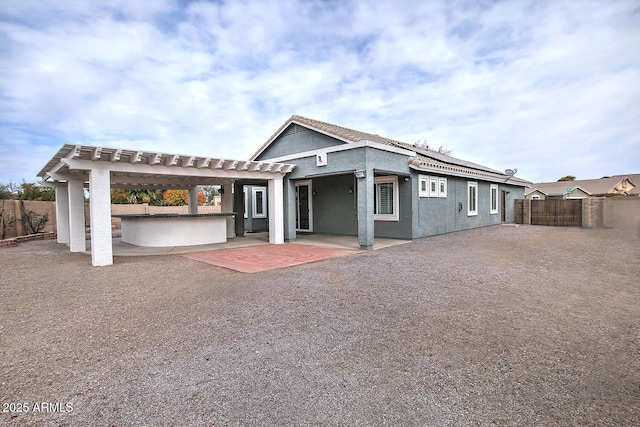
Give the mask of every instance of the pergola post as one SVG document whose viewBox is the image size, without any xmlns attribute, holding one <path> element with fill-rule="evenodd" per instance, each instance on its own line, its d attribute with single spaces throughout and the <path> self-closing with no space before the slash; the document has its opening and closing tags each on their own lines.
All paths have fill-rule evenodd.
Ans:
<svg viewBox="0 0 640 427">
<path fill-rule="evenodd" d="M 284 243 L 284 214 L 283 191 L 283 177 L 268 179 L 269 228 L 269 242 L 273 244 L 280 244 Z"/>
<path fill-rule="evenodd" d="M 189 188 L 188 193 L 188 214 L 194 215 L 198 213 L 198 186 L 194 186 Z"/>
<path fill-rule="evenodd" d="M 91 239 L 91 244 L 92 266 L 105 266 L 113 264 L 112 236 L 111 219 L 110 184 L 110 171 L 103 169 L 91 169 L 89 175 L 90 207 Z"/>
<path fill-rule="evenodd" d="M 221 213 L 233 213 L 233 197 L 232 184 L 226 184 L 221 187 L 222 191 L 221 198 Z M 234 226 L 235 222 L 232 216 L 226 217 L 227 227 L 227 238 L 234 238 L 235 236 Z"/>
<path fill-rule="evenodd" d="M 68 180 L 68 204 L 69 226 L 69 244 L 71 252 L 86 252 L 85 218 L 84 203 L 84 183 L 80 180 Z"/>
<path fill-rule="evenodd" d="M 69 208 L 68 187 L 66 183 L 57 183 L 55 189 L 56 222 L 57 243 L 69 244 L 70 240 L 69 229 L 70 222 L 69 221 Z"/>
</svg>

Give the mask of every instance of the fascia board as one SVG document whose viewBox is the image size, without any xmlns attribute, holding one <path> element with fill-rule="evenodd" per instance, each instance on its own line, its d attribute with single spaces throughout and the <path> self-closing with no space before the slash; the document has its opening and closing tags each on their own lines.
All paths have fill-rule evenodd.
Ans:
<svg viewBox="0 0 640 427">
<path fill-rule="evenodd" d="M 415 152 L 401 148 L 387 145 L 370 141 L 362 141 L 358 142 L 349 142 L 348 144 L 303 152 L 269 159 L 265 159 L 265 161 L 274 162 L 278 163 L 283 162 L 310 157 L 314 157 L 319 154 L 339 152 L 363 148 L 367 147 L 377 149 L 388 152 L 409 156 L 416 156 Z"/>
</svg>

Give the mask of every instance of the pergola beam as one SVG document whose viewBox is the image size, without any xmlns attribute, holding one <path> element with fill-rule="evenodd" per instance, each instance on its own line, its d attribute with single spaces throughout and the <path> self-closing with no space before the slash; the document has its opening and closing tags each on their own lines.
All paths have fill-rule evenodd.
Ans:
<svg viewBox="0 0 640 427">
<path fill-rule="evenodd" d="M 91 160 L 96 161 L 100 159 L 101 158 L 102 148 L 103 147 L 94 147 L 96 148 L 92 151 Z"/>
<path fill-rule="evenodd" d="M 131 157 L 131 163 L 138 163 L 142 161 L 143 153 L 141 150 L 137 150 Z"/>
<path fill-rule="evenodd" d="M 117 162 L 119 161 L 122 154 L 122 149 L 115 149 L 117 150 L 113 151 L 110 158 L 111 162 Z"/>
<path fill-rule="evenodd" d="M 264 164 L 260 171 L 238 170 L 234 167 L 239 161 L 226 161 L 231 163 L 224 168 L 215 170 L 207 169 L 200 169 L 191 167 L 187 168 L 178 168 L 161 165 L 154 165 L 123 163 L 115 163 L 77 159 L 61 159 L 61 162 L 65 164 L 69 171 L 87 171 L 93 169 L 107 169 L 113 172 L 145 175 L 168 176 L 180 176 L 209 178 L 213 177 L 239 179 L 267 179 L 277 176 L 284 176 L 284 173 L 269 171 L 273 164 L 269 163 Z"/>
</svg>

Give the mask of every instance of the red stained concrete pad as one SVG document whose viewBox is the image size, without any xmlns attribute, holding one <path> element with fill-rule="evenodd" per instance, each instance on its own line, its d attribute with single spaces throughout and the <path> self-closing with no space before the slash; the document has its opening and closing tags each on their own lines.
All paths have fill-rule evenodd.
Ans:
<svg viewBox="0 0 640 427">
<path fill-rule="evenodd" d="M 231 249 L 216 250 L 191 253 L 180 255 L 187 258 L 210 264 L 246 273 L 253 273 L 309 263 L 364 252 L 359 250 L 290 243 L 282 244 L 267 244 Z"/>
</svg>

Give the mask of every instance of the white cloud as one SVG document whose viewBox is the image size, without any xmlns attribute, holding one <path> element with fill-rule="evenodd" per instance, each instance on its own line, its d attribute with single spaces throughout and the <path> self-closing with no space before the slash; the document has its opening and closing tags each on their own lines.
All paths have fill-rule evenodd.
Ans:
<svg viewBox="0 0 640 427">
<path fill-rule="evenodd" d="M 609 3 L 577 2 L 381 2 L 248 1 L 244 2 L 108 1 L 39 2 L 28 0 L 0 4 L 0 36 L 6 41 L 0 48 L 0 149 L 13 157 L 0 159 L 0 180 L 31 180 L 47 159 L 35 158 L 22 170 L 11 165 L 43 150 L 50 156 L 67 141 L 247 158 L 292 114 L 300 114 L 411 142 L 426 138 L 432 145 L 452 148 L 456 156 L 501 169 L 518 166 L 521 176 L 538 182 L 573 173 L 580 178 L 639 171 L 628 155 L 640 148 L 639 130 L 640 60 L 635 53 L 640 42 L 640 16 L 633 1 Z"/>
</svg>

